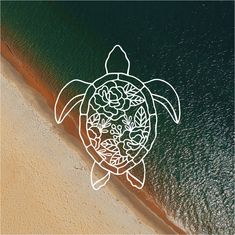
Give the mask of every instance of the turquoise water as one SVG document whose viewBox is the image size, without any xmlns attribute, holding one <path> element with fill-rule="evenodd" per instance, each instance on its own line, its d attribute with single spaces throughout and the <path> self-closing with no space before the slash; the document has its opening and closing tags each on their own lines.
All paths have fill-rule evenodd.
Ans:
<svg viewBox="0 0 235 235">
<path fill-rule="evenodd" d="M 131 64 L 130 73 L 144 81 L 154 78 L 161 78 L 171 83 L 177 90 L 181 99 L 182 109 L 182 119 L 179 125 L 175 125 L 165 110 L 158 104 L 158 137 L 150 154 L 146 157 L 147 165 L 147 186 L 154 195 L 157 201 L 161 203 L 172 218 L 193 233 L 220 234 L 232 234 L 234 230 L 233 220 L 234 214 L 234 199 L 233 123 L 234 87 L 233 83 L 234 69 L 233 2 L 169 2 L 163 3 L 157 2 L 97 3 L 59 2 L 55 3 L 37 2 L 2 2 L 2 26 L 10 29 L 9 34 L 3 34 L 2 38 L 21 48 L 23 53 L 32 57 L 32 63 L 44 71 L 50 70 L 53 75 L 50 80 L 46 81 L 49 86 L 58 92 L 65 83 L 76 77 L 92 82 L 98 77 L 104 74 L 104 61 L 111 48 L 116 44 L 121 44 L 128 54 Z"/>
</svg>

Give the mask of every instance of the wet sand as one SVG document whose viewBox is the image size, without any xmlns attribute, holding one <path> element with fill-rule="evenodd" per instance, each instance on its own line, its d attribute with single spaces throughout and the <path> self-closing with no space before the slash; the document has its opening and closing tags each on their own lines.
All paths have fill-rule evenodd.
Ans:
<svg viewBox="0 0 235 235">
<path fill-rule="evenodd" d="M 101 194 L 96 195 L 90 186 L 89 177 L 91 165 L 91 161 L 82 161 L 88 157 L 86 153 L 74 137 L 70 136 L 60 127 L 54 123 L 52 110 L 48 107 L 53 105 L 54 95 L 41 84 L 36 83 L 36 86 L 32 83 L 37 80 L 38 73 L 36 73 L 28 66 L 16 57 L 14 53 L 8 49 L 6 45 L 2 43 L 2 52 L 5 57 L 21 72 L 28 83 L 41 93 L 47 100 L 42 99 L 39 94 L 36 94 L 36 91 L 31 89 L 25 84 L 23 79 L 15 79 L 12 77 L 21 76 L 12 70 L 14 69 L 10 69 L 14 75 L 11 75 L 12 79 L 9 78 L 9 72 L 5 79 L 7 81 L 11 80 L 10 83 L 17 87 L 19 94 L 23 92 L 25 100 L 21 103 L 27 103 L 31 104 L 31 113 L 38 113 L 38 110 L 45 120 L 41 123 L 47 124 L 50 129 L 51 135 L 55 135 L 48 140 L 43 131 L 41 140 L 46 142 L 39 144 L 37 153 L 32 153 L 36 158 L 34 162 L 30 156 L 27 160 L 36 164 L 41 164 L 42 159 L 52 162 L 51 164 L 42 162 L 46 167 L 39 166 L 39 167 L 34 166 L 32 172 L 20 161 L 23 166 L 23 173 L 29 176 L 28 178 L 34 179 L 35 177 L 30 177 L 29 174 L 34 174 L 36 169 L 38 175 L 37 180 L 42 177 L 44 180 L 41 186 L 43 189 L 44 204 L 40 204 L 40 199 L 37 204 L 38 208 L 38 212 L 32 211 L 36 218 L 41 217 L 44 219 L 42 223 L 43 226 L 38 225 L 33 227 L 34 223 L 27 220 L 23 223 L 27 229 L 22 233 L 30 233 L 28 229 L 31 223 L 32 229 L 36 229 L 33 233 L 42 231 L 44 233 L 124 233 L 151 233 L 155 232 L 168 234 L 173 232 L 182 233 L 183 231 L 178 228 L 168 220 L 166 215 L 160 208 L 153 204 L 151 198 L 145 201 L 155 214 L 154 214 L 139 201 L 135 196 L 125 189 L 120 181 L 115 179 L 111 179 L 114 184 L 109 184 L 109 186 L 103 190 Z M 54 231 L 48 231 L 48 225 L 53 223 L 49 222 L 53 217 L 60 218 L 62 212 L 58 211 L 58 216 L 56 210 L 61 210 L 60 203 L 69 216 L 64 217 L 70 221 L 69 224 L 74 224 L 74 227 L 66 224 L 67 220 L 63 220 L 63 223 L 54 221 Z M 11 162 L 7 163 L 14 172 L 19 168 L 22 169 L 18 165 L 18 160 L 24 157 L 17 157 L 23 148 L 19 147 L 20 151 L 16 154 L 13 154 L 16 159 L 14 160 L 10 157 L 6 160 Z M 28 190 L 29 194 L 35 194 L 34 186 L 34 182 L 29 182 L 26 187 L 24 187 L 25 181 L 17 181 L 22 187 L 18 186 L 23 189 Z M 77 133 L 70 130 L 74 130 L 73 125 L 73 118 L 71 117 L 67 119 L 65 126 L 65 130 L 68 131 L 76 137 Z M 64 205 L 58 198 L 54 198 L 54 200 L 50 200 L 50 195 L 54 195 L 59 196 L 62 190 L 62 196 L 67 198 L 67 202 L 65 205 L 74 205 L 72 209 Z M 48 146 L 48 142 L 54 141 L 56 138 L 61 143 L 62 141 L 65 145 L 61 148 L 54 147 L 54 148 Z M 10 116 L 16 117 L 14 116 L 22 117 L 22 123 L 28 123 L 25 115 L 23 113 L 15 115 L 9 114 L 5 119 L 10 121 Z M 12 208 L 3 208 L 9 215 L 3 218 L 3 222 L 8 218 L 9 222 L 12 214 L 15 218 L 15 212 L 11 211 Z M 25 198 L 21 199 L 21 192 L 16 191 L 14 200 L 26 201 L 30 199 L 24 193 Z M 61 171 L 57 168 L 64 168 L 70 164 L 66 161 L 66 156 L 70 159 L 72 155 L 74 158 L 73 164 L 68 168 Z M 64 179 L 64 175 L 68 176 L 69 173 L 68 183 L 64 186 L 58 179 Z M 34 146 L 25 141 L 23 137 L 27 132 L 23 130 L 22 137 L 23 141 L 29 149 Z M 15 204 L 6 198 L 12 198 L 7 196 L 6 195 L 4 205 L 9 205 L 10 207 Z M 123 205 L 125 213 L 121 213 L 117 212 L 116 208 L 109 205 L 117 206 L 120 210 Z M 48 207 L 53 207 L 54 211 L 54 216 L 50 217 L 49 211 Z M 146 198 L 146 192 L 139 192 L 138 197 Z M 37 131 L 41 130 L 41 126 L 38 124 L 34 126 L 40 126 L 40 128 L 36 128 L 34 135 L 38 137 Z M 108 209 L 109 213 L 104 212 L 104 219 L 101 215 L 104 208 Z M 20 124 L 20 119 L 18 118 L 10 122 Z M 1 132 L 6 133 L 10 133 L 8 129 L 2 128 Z M 100 225 L 92 223 L 93 219 L 99 221 Z M 18 230 L 23 225 L 19 220 Z M 88 198 L 87 195 L 92 198 L 90 202 L 86 202 Z M 19 128 L 12 129 L 12 133 L 16 132 Z M 70 215 L 69 210 L 74 211 L 74 215 Z M 3 175 L 12 173 L 9 170 L 3 174 Z M 79 194 L 83 195 L 82 200 L 79 200 Z M 5 61 L 3 67 L 9 67 L 10 65 L 6 66 L 7 62 Z M 13 134 L 8 136 L 9 139 L 14 138 Z M 6 225 L 6 230 L 11 229 L 9 225 Z M 38 168 L 45 172 L 38 173 Z M 53 167 L 50 166 L 56 166 L 57 170 L 56 173 Z M 3 120 L 6 112 L 5 111 L 1 118 Z M 44 206 L 47 206 L 47 211 L 43 210 Z M 161 216 L 165 223 L 157 216 L 157 215 Z M 30 207 L 28 209 L 29 215 L 31 214 Z M 48 150 L 42 152 L 40 148 Z M 58 161 L 58 154 L 60 154 L 60 161 Z M 78 226 L 83 224 L 86 224 L 81 228 Z M 20 233 L 17 229 L 13 233 Z M 57 193 L 53 192 L 52 185 Z M 2 120 L 1 119 L 2 126 L 5 127 Z M 2 165 L 4 165 L 6 161 L 2 161 Z M 36 197 L 30 197 L 33 201 Z M 86 211 L 85 216 L 82 215 L 84 211 Z M 102 194 L 109 195 L 107 198 Z M 5 151 L 11 146 L 9 144 Z M 45 176 L 51 173 L 53 174 L 46 177 Z M 6 107 L 12 106 L 15 104 L 11 104 Z M 40 218 L 34 221 L 41 221 Z M 11 144 L 13 146 L 17 146 L 17 144 Z M 72 197 L 70 201 L 67 197 Z M 131 216 L 132 220 L 127 219 Z M 26 93 L 24 89 L 29 90 Z M 15 188 L 11 183 L 10 186 Z M 73 154 L 69 152 L 73 150 Z M 83 173 L 83 177 L 79 175 Z M 32 184 L 32 188 L 28 186 Z M 108 199 L 110 203 L 106 203 Z M 115 211 L 115 215 L 113 215 L 113 211 Z M 29 216 L 30 218 L 34 218 L 33 216 Z M 70 227 L 67 231 L 66 227 Z M 35 78 L 30 80 L 30 77 Z M 4 230 L 4 223 L 3 224 L 3 232 Z M 69 187 L 69 193 L 65 193 L 68 191 Z M 38 120 L 42 121 L 39 117 Z M 48 171 L 44 170 L 45 167 Z M 21 138 L 17 138 L 19 141 Z M 57 143 L 53 143 L 54 146 Z M 8 155 L 6 152 L 4 155 Z M 63 171 L 63 177 L 61 174 Z M 57 204 L 54 207 L 53 204 Z M 21 216 L 17 216 L 19 219 Z M 41 153 L 43 157 L 40 156 Z M 24 212 L 25 215 L 28 214 Z"/>
</svg>

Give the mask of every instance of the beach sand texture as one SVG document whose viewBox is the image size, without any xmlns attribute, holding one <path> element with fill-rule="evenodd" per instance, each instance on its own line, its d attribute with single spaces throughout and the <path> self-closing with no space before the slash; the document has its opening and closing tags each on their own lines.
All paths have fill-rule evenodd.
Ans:
<svg viewBox="0 0 235 235">
<path fill-rule="evenodd" d="M 1 63 L 1 175 L 1 233 L 25 234 L 34 233 L 64 233 L 68 234 L 75 233 L 160 233 L 172 233 L 172 230 L 159 219 L 147 218 L 126 205 L 118 192 L 114 193 L 115 188 L 106 187 L 97 193 L 90 187 L 90 166 L 78 156 L 85 153 L 72 144 L 74 138 L 66 134 L 64 130 L 53 122 L 53 114 L 42 97 L 24 83 L 22 78 L 6 60 L 2 58 Z M 66 138 L 61 138 L 62 134 Z"/>
</svg>

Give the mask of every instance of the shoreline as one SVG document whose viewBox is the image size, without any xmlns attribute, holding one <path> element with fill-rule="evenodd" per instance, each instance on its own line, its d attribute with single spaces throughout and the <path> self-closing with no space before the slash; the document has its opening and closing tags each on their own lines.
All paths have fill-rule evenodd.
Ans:
<svg viewBox="0 0 235 235">
<path fill-rule="evenodd" d="M 166 214 L 155 201 L 151 200 L 147 199 L 148 194 L 147 192 L 134 190 L 125 181 L 124 177 L 120 177 L 121 180 L 113 177 L 112 181 L 115 184 L 108 184 L 107 186 L 112 192 L 115 191 L 115 195 L 118 194 L 122 194 L 125 199 L 124 201 L 131 205 L 130 207 L 134 208 L 138 211 L 139 215 L 143 215 L 141 219 L 146 223 L 151 224 L 151 228 L 156 223 L 162 220 L 162 223 L 169 227 L 168 231 L 171 230 L 179 234 L 186 234 L 184 231 L 169 220 Z M 40 93 L 44 98 L 49 107 L 53 110 L 54 103 L 56 95 L 50 90 L 48 89 L 45 84 L 41 83 L 41 84 L 38 83 L 40 75 L 40 71 L 37 71 L 29 66 L 29 64 L 27 60 L 21 56 L 18 50 L 9 47 L 5 42 L 1 41 L 1 53 L 6 60 L 21 74 L 28 85 L 33 89 Z M 69 143 L 75 148 L 78 144 L 81 151 L 81 141 L 76 143 L 75 137 L 77 141 L 79 139 L 78 134 L 76 130 L 76 124 L 74 121 L 75 117 L 76 119 L 75 112 L 64 120 L 63 126 L 68 133 L 74 137 L 67 137 L 72 138 L 74 143 Z M 81 157 L 90 167 L 92 163 L 91 158 Z M 88 155 L 82 147 L 83 156 Z M 137 204 L 142 204 L 141 206 Z M 34 78 L 32 81 L 32 77 Z M 62 138 L 64 139 L 64 135 Z M 128 199 L 131 198 L 132 200 Z"/>
</svg>

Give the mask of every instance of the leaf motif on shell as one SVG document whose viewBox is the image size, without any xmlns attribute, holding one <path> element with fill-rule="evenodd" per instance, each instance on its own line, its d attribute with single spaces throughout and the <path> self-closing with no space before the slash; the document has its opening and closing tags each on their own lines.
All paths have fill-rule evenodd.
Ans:
<svg viewBox="0 0 235 235">
<path fill-rule="evenodd" d="M 110 161 L 110 164 L 113 165 L 117 165 L 123 163 L 125 160 L 126 162 L 127 156 L 121 156 L 118 154 L 114 154 L 116 155 L 113 155 Z"/>
<path fill-rule="evenodd" d="M 134 95 L 140 91 L 136 88 L 136 87 L 129 83 L 124 86 L 124 90 L 127 96 L 130 98 Z"/>
<path fill-rule="evenodd" d="M 135 106 L 141 104 L 144 100 L 144 98 L 139 95 L 136 94 L 139 93 L 139 90 L 133 85 L 129 83 L 124 86 L 124 90 L 127 96 L 130 100 L 130 104 L 131 106 Z"/>
<path fill-rule="evenodd" d="M 118 149 L 116 141 L 112 139 L 108 139 L 104 140 L 101 144 L 101 146 L 108 150 L 109 151 L 114 152 L 118 152 Z"/>
<path fill-rule="evenodd" d="M 138 127 L 145 127 L 147 122 L 148 122 L 147 115 L 144 108 L 141 106 L 137 111 L 135 114 L 134 118 L 135 126 Z"/>
<path fill-rule="evenodd" d="M 88 120 L 88 124 L 90 124 L 92 126 L 96 126 L 97 127 L 99 123 L 100 119 L 100 115 L 98 113 L 94 113 L 94 114 L 90 116 Z"/>
<path fill-rule="evenodd" d="M 130 105 L 132 106 L 136 106 L 142 103 L 143 103 L 144 100 L 141 96 L 137 95 L 133 95 L 130 100 Z"/>
<path fill-rule="evenodd" d="M 104 157 L 106 158 L 111 156 L 113 155 L 109 152 L 105 152 L 107 151 L 104 149 L 102 149 L 98 151 L 98 155 L 99 154 Z"/>
</svg>

